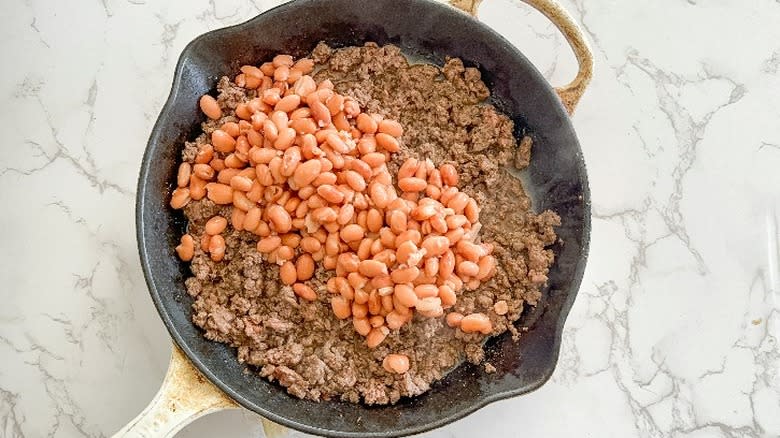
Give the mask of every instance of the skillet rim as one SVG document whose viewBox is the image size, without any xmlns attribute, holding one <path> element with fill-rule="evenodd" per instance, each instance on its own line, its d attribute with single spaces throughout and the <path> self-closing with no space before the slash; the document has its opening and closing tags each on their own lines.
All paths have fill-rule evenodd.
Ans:
<svg viewBox="0 0 780 438">
<path fill-rule="evenodd" d="M 510 390 L 481 394 L 467 407 L 449 416 L 441 418 L 436 421 L 405 428 L 373 432 L 349 432 L 326 429 L 288 419 L 250 400 L 225 382 L 200 360 L 200 354 L 190 347 L 164 306 L 162 295 L 155 285 L 148 251 L 145 242 L 151 237 L 144 233 L 143 212 L 147 205 L 143 195 L 147 190 L 154 138 L 160 129 L 161 116 L 169 111 L 183 87 L 182 80 L 184 64 L 196 52 L 193 48 L 200 40 L 215 36 L 222 32 L 251 29 L 263 14 L 274 12 L 282 12 L 301 3 L 313 3 L 321 0 L 294 0 L 268 9 L 248 20 L 234 25 L 215 29 L 197 36 L 184 47 L 177 61 L 169 94 L 163 105 L 152 129 L 142 159 L 136 194 L 135 216 L 137 245 L 145 281 L 156 309 L 176 345 L 182 350 L 191 362 L 207 379 L 241 406 L 275 422 L 306 433 L 337 437 L 390 437 L 418 434 L 438 428 L 463 418 L 491 403 L 532 392 L 546 383 L 555 370 L 560 352 L 563 327 L 581 286 L 588 256 L 591 230 L 591 201 L 586 166 L 579 141 L 573 126 L 571 118 L 557 94 L 538 70 L 520 51 L 516 46 L 490 27 L 461 10 L 435 0 L 410 0 L 411 2 L 426 3 L 436 5 L 475 23 L 508 48 L 512 55 L 530 66 L 530 74 L 537 80 L 548 85 L 542 92 L 550 95 L 555 103 L 551 110 L 559 112 L 564 124 L 563 128 L 572 132 L 578 153 L 576 158 L 578 173 L 577 178 L 582 184 L 582 201 L 583 211 L 581 251 L 571 281 L 571 290 L 564 300 L 556 320 L 550 362 L 541 378 L 530 384 Z"/>
</svg>

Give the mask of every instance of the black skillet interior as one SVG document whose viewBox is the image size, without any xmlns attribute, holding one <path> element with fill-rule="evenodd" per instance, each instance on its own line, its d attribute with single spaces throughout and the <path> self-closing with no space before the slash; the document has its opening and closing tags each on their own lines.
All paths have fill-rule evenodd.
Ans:
<svg viewBox="0 0 780 438">
<path fill-rule="evenodd" d="M 154 302 L 173 339 L 208 378 L 243 406 L 279 423 L 307 432 L 332 436 L 396 436 L 417 433 L 454 421 L 490 402 L 535 390 L 549 378 L 557 360 L 563 323 L 577 293 L 585 265 L 590 227 L 589 193 L 581 151 L 569 117 L 548 83 L 522 54 L 498 34 L 460 11 L 426 0 L 375 0 L 358 4 L 350 0 L 298 0 L 269 11 L 241 25 L 210 32 L 194 40 L 185 49 L 177 65 L 172 90 L 152 132 L 142 164 L 137 197 L 137 233 L 142 266 Z M 554 209 L 562 218 L 563 225 L 557 231 L 564 243 L 555 246 L 557 257 L 542 305 L 525 315 L 519 324 L 533 327 L 518 343 L 505 336 L 488 342 L 487 360 L 498 369 L 494 374 L 486 374 L 480 366 L 462 365 L 422 396 L 404 400 L 394 406 L 372 407 L 333 401 L 316 403 L 297 399 L 238 364 L 234 349 L 206 340 L 190 320 L 191 300 L 182 285 L 189 268 L 178 260 L 173 250 L 185 227 L 183 216 L 167 207 L 183 140 L 195 137 L 202 117 L 197 102 L 201 95 L 214 89 L 218 76 L 235 73 L 240 64 L 258 63 L 280 52 L 304 55 L 322 40 L 337 46 L 359 45 L 366 41 L 397 44 L 407 53 L 441 63 L 445 55 L 461 57 L 468 65 L 479 67 L 500 108 L 513 118 L 519 131 L 526 128 L 535 139 L 532 164 L 526 172 L 526 186 L 538 209 Z"/>
</svg>

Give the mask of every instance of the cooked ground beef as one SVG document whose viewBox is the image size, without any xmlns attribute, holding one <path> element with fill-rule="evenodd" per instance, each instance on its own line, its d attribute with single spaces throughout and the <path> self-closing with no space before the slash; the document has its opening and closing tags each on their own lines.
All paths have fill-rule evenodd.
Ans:
<svg viewBox="0 0 780 438">
<path fill-rule="evenodd" d="M 465 68 L 460 59 L 448 59 L 443 67 L 425 64 L 410 65 L 397 47 L 368 45 L 334 50 L 320 43 L 311 55 L 320 66 L 316 80 L 330 79 L 339 93 L 353 96 L 366 111 L 379 113 L 400 121 L 404 128 L 403 147 L 389 166 L 392 174 L 407 157 L 430 158 L 438 165 L 447 162 L 455 165 L 460 175 L 460 189 L 476 199 L 481 207 L 482 241 L 494 243 L 498 268 L 495 275 L 475 290 L 463 289 L 453 310 L 465 314 L 483 312 L 491 318 L 494 336 L 509 330 L 517 338 L 520 333 L 513 324 L 520 316 L 524 305 L 536 305 L 554 255 L 546 247 L 556 240 L 553 228 L 561 223 L 559 217 L 550 210 L 536 216 L 519 180 L 509 174 L 508 166 L 528 166 L 531 148 L 530 137 L 519 144 L 513 136 L 513 122 L 484 101 L 490 95 L 477 69 Z M 482 363 L 484 334 L 468 334 L 448 327 L 442 317 L 433 319 L 416 316 L 413 322 L 393 332 L 373 351 L 355 331 L 350 320 L 339 320 L 333 315 L 324 283 L 334 274 L 319 267 L 310 283 L 320 298 L 315 303 L 297 299 L 291 288 L 280 283 L 278 266 L 264 261 L 256 249 L 257 235 L 229 228 L 224 232 L 227 248 L 224 260 L 215 263 L 197 246 L 191 265 L 193 276 L 185 281 L 189 293 L 194 299 L 192 318 L 208 338 L 238 348 L 238 360 L 254 367 L 260 375 L 281 384 L 293 396 L 315 400 L 338 399 L 369 404 L 395 403 L 401 397 L 421 394 L 462 360 Z M 233 112 L 237 104 L 256 96 L 223 77 L 218 84 L 218 101 L 225 117 L 202 124 L 203 135 L 184 145 L 183 160 L 192 162 L 199 147 L 209 143 L 209 134 L 224 122 L 237 120 Z M 190 234 L 199 239 L 206 221 L 217 214 L 230 218 L 230 207 L 218 206 L 205 198 L 186 206 Z M 381 361 L 389 353 L 406 354 L 410 360 L 410 370 L 401 375 L 386 372 Z M 494 311 L 494 302 L 505 300 L 508 311 L 500 316 Z M 495 371 L 491 364 L 484 364 L 487 372 Z"/>
</svg>

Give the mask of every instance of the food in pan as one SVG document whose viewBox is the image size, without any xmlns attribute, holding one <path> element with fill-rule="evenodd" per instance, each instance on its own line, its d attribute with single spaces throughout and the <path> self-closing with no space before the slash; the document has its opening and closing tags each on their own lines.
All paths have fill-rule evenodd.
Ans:
<svg viewBox="0 0 780 438">
<path fill-rule="evenodd" d="M 458 58 L 448 58 L 442 67 L 409 62 L 396 46 L 367 45 L 336 49 L 320 43 L 308 59 L 279 55 L 257 66 L 244 65 L 234 78 L 221 77 L 215 96 L 202 96 L 200 106 L 207 119 L 195 141 L 186 143 L 170 206 L 183 210 L 189 225 L 176 250 L 194 274 L 185 283 L 193 301 L 193 320 L 210 339 L 237 347 L 238 359 L 300 398 L 386 404 L 422 393 L 464 359 L 476 364 L 483 363 L 485 338 L 509 331 L 517 338 L 521 333 L 514 324 L 526 306 L 537 304 L 554 254 L 547 247 L 556 241 L 554 227 L 561 223 L 554 211 L 535 214 L 519 180 L 508 169 L 529 165 L 531 137 L 515 140 L 513 121 L 486 102 L 490 93 L 476 68 L 466 68 Z"/>
</svg>

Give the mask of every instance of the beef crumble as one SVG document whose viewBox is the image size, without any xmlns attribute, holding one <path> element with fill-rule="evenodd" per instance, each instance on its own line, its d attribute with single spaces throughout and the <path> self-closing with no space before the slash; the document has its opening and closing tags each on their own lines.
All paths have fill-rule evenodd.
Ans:
<svg viewBox="0 0 780 438">
<path fill-rule="evenodd" d="M 475 198 L 481 207 L 482 241 L 494 243 L 498 272 L 474 290 L 462 289 L 452 310 L 465 314 L 480 312 L 488 315 L 494 327 L 490 337 L 510 330 L 516 338 L 520 334 L 513 324 L 520 316 L 524 305 L 536 305 L 554 255 L 547 247 L 556 240 L 553 228 L 561 223 L 557 215 L 550 211 L 535 215 L 520 182 L 508 172 L 508 165 L 528 166 L 531 148 L 530 139 L 522 141 L 519 149 L 513 134 L 513 122 L 484 101 L 490 94 L 476 69 L 466 68 L 459 59 L 448 59 L 443 67 L 425 64 L 409 64 L 397 47 L 368 45 L 334 50 L 320 43 L 311 55 L 320 66 L 316 80 L 330 79 L 338 92 L 354 97 L 367 112 L 379 113 L 401 122 L 404 127 L 403 146 L 388 166 L 393 174 L 408 157 L 429 158 L 437 164 L 453 163 L 459 171 L 459 189 Z M 332 313 L 325 284 L 334 273 L 319 266 L 310 284 L 319 297 L 317 301 L 298 300 L 291 287 L 281 284 L 278 266 L 265 262 L 256 248 L 257 235 L 228 227 L 224 234 L 227 250 L 222 262 L 214 262 L 197 244 L 191 266 L 193 276 L 185 281 L 188 292 L 194 299 L 193 320 L 209 339 L 238 348 L 238 361 L 258 368 L 260 375 L 281 384 L 294 396 L 315 400 L 337 399 L 368 404 L 396 403 L 400 397 L 420 395 L 463 359 L 480 364 L 485 356 L 481 345 L 487 336 L 451 329 L 442 318 L 415 317 L 412 322 L 392 332 L 378 347 L 369 350 L 363 337 L 356 333 L 350 320 L 338 320 Z M 220 80 L 218 102 L 225 116 L 202 124 L 203 135 L 185 145 L 182 155 L 184 161 L 193 162 L 198 149 L 209 143 L 209 134 L 224 122 L 237 120 L 234 110 L 238 104 L 255 97 L 255 91 L 240 88 L 225 77 Z M 206 198 L 185 206 L 190 234 L 199 239 L 207 220 L 217 214 L 230 218 L 232 207 L 218 206 Z M 382 366 L 382 359 L 389 353 L 405 354 L 410 360 L 410 369 L 404 374 L 388 373 Z M 485 364 L 487 372 L 495 369 Z"/>
</svg>

